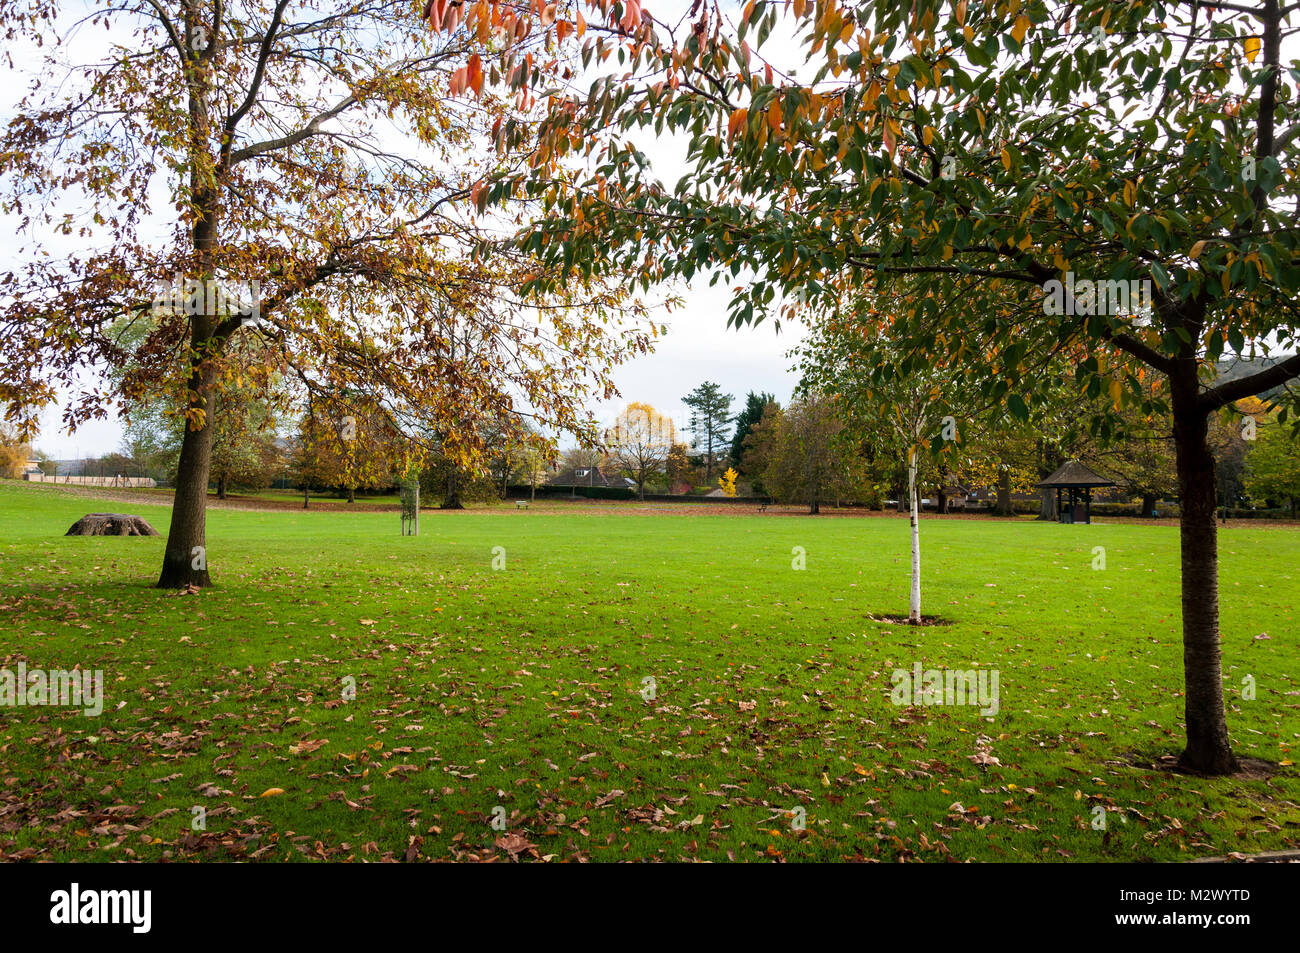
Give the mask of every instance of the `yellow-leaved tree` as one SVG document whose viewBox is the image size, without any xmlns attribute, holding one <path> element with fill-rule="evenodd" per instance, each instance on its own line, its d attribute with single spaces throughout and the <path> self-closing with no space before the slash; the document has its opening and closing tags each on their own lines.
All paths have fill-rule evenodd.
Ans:
<svg viewBox="0 0 1300 953">
<path fill-rule="evenodd" d="M 606 442 L 617 465 L 628 473 L 637 485 L 639 498 L 644 498 L 646 481 L 651 477 L 664 472 L 676 435 L 676 429 L 672 419 L 658 411 L 648 403 L 632 402 L 621 412 L 606 432 Z"/>
</svg>

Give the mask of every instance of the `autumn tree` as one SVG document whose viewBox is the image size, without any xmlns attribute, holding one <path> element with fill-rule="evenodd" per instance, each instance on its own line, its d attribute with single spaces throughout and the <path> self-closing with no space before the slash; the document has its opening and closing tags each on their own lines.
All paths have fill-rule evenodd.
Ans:
<svg viewBox="0 0 1300 953">
<path fill-rule="evenodd" d="M 1258 504 L 1288 506 L 1294 518 L 1300 505 L 1300 439 L 1292 428 L 1280 422 L 1275 412 L 1260 414 L 1259 419 L 1253 419 L 1253 439 L 1248 441 L 1245 462 L 1244 486 L 1252 501 Z"/>
<path fill-rule="evenodd" d="M 616 464 L 627 472 L 636 483 L 639 497 L 644 499 L 646 482 L 652 477 L 663 472 L 676 439 L 676 430 L 672 420 L 647 403 L 633 402 L 624 409 L 606 431 L 605 441 Z"/>
<path fill-rule="evenodd" d="M 763 474 L 772 460 L 775 450 L 777 436 L 782 426 L 783 408 L 776 401 L 769 401 L 757 418 L 749 427 L 749 433 L 744 437 L 742 454 L 745 465 L 744 473 L 750 478 L 755 493 L 767 495 L 770 491 L 763 481 Z"/>
<path fill-rule="evenodd" d="M 808 506 L 810 514 L 818 514 L 822 503 L 852 498 L 863 485 L 861 462 L 851 443 L 840 439 L 844 426 L 842 409 L 837 400 L 814 392 L 798 397 L 779 413 L 773 414 L 770 421 L 766 415 L 757 431 L 759 443 L 769 436 L 763 430 L 771 425 L 770 446 L 762 448 L 757 455 L 764 464 L 759 474 L 764 488 L 780 502 L 800 503 Z"/>
<path fill-rule="evenodd" d="M 462 89 L 480 89 L 504 36 L 485 30 L 429 33 L 415 5 L 366 0 L 341 6 L 320 0 L 133 0 L 96 6 L 71 25 L 58 6 L 18 0 L 0 7 L 0 28 L 44 57 L 31 72 L 12 78 L 29 88 L 0 133 L 0 189 L 23 244 L 0 286 L 0 399 L 40 405 L 70 389 L 69 422 L 75 425 L 105 412 L 106 404 L 161 392 L 179 395 L 186 423 L 160 587 L 207 586 L 205 508 L 219 404 L 233 343 L 253 335 L 276 366 L 337 419 L 362 402 L 406 434 L 440 433 L 445 451 L 466 465 L 483 455 L 481 421 L 527 412 L 559 432 L 579 426 L 588 392 L 610 396 L 609 367 L 648 346 L 648 334 L 628 322 L 628 293 L 574 266 L 556 294 L 518 293 L 538 265 L 533 255 L 492 242 L 501 229 L 456 200 L 469 197 L 485 172 L 524 164 L 523 154 L 480 149 L 496 127 L 522 122 L 529 103 L 495 94 L 473 104 L 454 98 Z M 155 323 L 140 343 L 127 347 L 110 330 L 147 314 Z M 475 354 L 451 356 L 451 323 L 474 328 Z M 87 369 L 132 366 L 120 385 L 104 382 Z M 540 49 L 540 41 L 520 35 L 510 47 L 521 54 Z M 549 56 L 532 78 L 567 68 Z"/>
<path fill-rule="evenodd" d="M 1172 420 L 1167 413 L 1155 412 L 1145 413 L 1133 406 L 1120 410 L 1116 434 L 1104 444 L 1096 445 L 1091 455 L 1101 464 L 1132 494 L 1140 498 L 1141 516 L 1151 518 L 1156 516 L 1156 500 L 1177 491 L 1177 474 L 1172 433 Z"/>
<path fill-rule="evenodd" d="M 737 488 L 736 483 L 739 473 L 732 467 L 728 467 L 723 474 L 718 480 L 718 486 L 728 498 L 737 496 Z"/>
<path fill-rule="evenodd" d="M 803 387 L 832 390 L 841 398 L 839 426 L 847 426 L 860 443 L 869 443 L 876 453 L 902 461 L 906 474 L 906 505 L 910 521 L 911 583 L 909 601 L 909 623 L 921 624 L 920 476 L 928 463 L 933 467 L 940 498 L 938 509 L 943 511 L 943 488 L 956 467 L 973 414 L 970 393 L 959 374 L 950 367 L 932 366 L 913 357 L 884 336 L 864 335 L 856 330 L 872 316 L 883 321 L 884 309 L 902 308 L 909 292 L 905 286 L 895 294 L 858 296 L 815 317 L 811 334 L 800 350 Z"/>
<path fill-rule="evenodd" d="M 377 407 L 367 408 L 361 401 L 350 404 L 351 413 L 335 417 L 329 404 L 317 404 L 309 401 L 299 421 L 292 455 L 293 467 L 304 492 L 304 509 L 309 507 L 309 494 L 312 487 L 336 488 L 344 492 L 348 503 L 355 502 L 356 490 L 391 486 L 395 481 L 394 474 L 404 472 L 411 464 L 411 447 Z"/>
<path fill-rule="evenodd" d="M 518 461 L 516 472 L 521 479 L 529 486 L 529 497 L 530 501 L 534 500 L 536 488 L 539 483 L 544 483 L 546 478 L 552 471 L 555 465 L 553 451 L 533 445 L 524 445 L 521 450 Z"/>
<path fill-rule="evenodd" d="M 665 466 L 665 472 L 670 492 L 676 492 L 676 487 L 682 484 L 689 484 L 694 474 L 692 465 L 689 458 L 688 447 L 683 443 L 675 441 L 671 444 Z"/>
<path fill-rule="evenodd" d="M 0 421 L 0 477 L 14 479 L 21 478 L 31 457 L 31 448 L 28 442 L 20 438 L 18 428 Z"/>
<path fill-rule="evenodd" d="M 606 455 L 601 451 L 593 447 L 581 445 L 564 449 L 560 454 L 559 466 L 563 469 L 577 469 L 599 467 L 606 462 Z"/>
<path fill-rule="evenodd" d="M 500 492 L 502 500 L 506 497 L 511 479 L 519 476 L 531 486 L 530 500 L 535 494 L 535 485 L 547 472 L 554 445 L 526 422 L 507 418 L 500 421 L 492 427 L 487 441 L 493 449 L 488 455 L 487 468 Z"/>
<path fill-rule="evenodd" d="M 1225 718 L 1219 632 L 1215 462 L 1207 440 L 1211 413 L 1300 376 L 1300 354 L 1229 381 L 1201 374 L 1228 349 L 1294 344 L 1300 332 L 1300 258 L 1294 220 L 1299 194 L 1300 100 L 1281 50 L 1300 8 L 1271 0 L 1217 4 L 1080 0 L 1076 3 L 948 0 L 893 4 L 749 0 L 736 16 L 698 4 L 689 23 L 661 23 L 636 3 L 586 3 L 603 28 L 581 34 L 569 3 L 535 26 L 562 41 L 572 35 L 589 65 L 618 57 L 593 84 L 576 89 L 548 88 L 548 114 L 537 134 L 540 161 L 527 170 L 503 171 L 482 197 L 546 196 L 570 155 L 588 158 L 578 197 L 557 193 L 518 239 L 547 260 L 599 272 L 608 261 L 636 261 L 648 280 L 686 278 L 709 269 L 754 278 L 736 285 L 731 318 L 741 325 L 760 321 L 785 300 L 834 302 L 849 287 L 910 274 L 935 294 L 918 294 L 910 310 L 891 317 L 895 337 L 932 362 L 977 360 L 986 398 L 1021 397 L 1024 370 L 1049 351 L 1074 348 L 1080 392 L 1141 403 L 1140 368 L 1166 379 L 1179 484 L 1185 743 L 1179 763 L 1187 770 L 1220 775 L 1237 769 Z M 634 138 L 649 129 L 687 136 L 687 169 L 666 187 Z M 763 54 L 764 40 L 777 33 L 796 40 L 810 60 L 798 77 Z M 470 14 L 471 25 L 498 15 L 503 3 L 486 3 Z M 531 287 L 554 288 L 557 279 L 539 270 Z M 1001 308 L 1009 289 L 1019 289 L 1020 309 Z M 965 308 L 949 309 L 946 294 L 960 294 Z M 450 0 L 431 0 L 430 10 L 447 10 Z"/>
</svg>

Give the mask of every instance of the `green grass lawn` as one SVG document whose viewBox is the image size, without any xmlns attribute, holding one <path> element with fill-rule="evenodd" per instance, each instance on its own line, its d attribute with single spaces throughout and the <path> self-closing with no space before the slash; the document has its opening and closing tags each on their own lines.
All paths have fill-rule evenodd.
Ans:
<svg viewBox="0 0 1300 953">
<path fill-rule="evenodd" d="M 218 587 L 195 596 L 154 590 L 163 538 L 63 538 L 68 525 L 97 505 L 56 489 L 0 482 L 0 666 L 104 670 L 106 702 L 99 718 L 57 707 L 0 708 L 0 854 L 47 859 L 587 859 L 1169 860 L 1298 846 L 1300 785 L 1294 766 L 1264 779 L 1199 779 L 1149 767 L 1180 748 L 1182 707 L 1176 528 L 1125 524 L 1066 526 L 1025 521 L 931 520 L 922 524 L 925 609 L 954 623 L 918 629 L 873 621 L 869 615 L 906 613 L 909 568 L 906 519 L 648 514 L 637 504 L 423 513 L 419 538 L 400 537 L 398 513 L 210 511 L 209 564 Z M 1230 728 L 1240 754 L 1289 764 L 1300 736 L 1300 531 L 1278 527 L 1222 532 L 1223 655 Z M 973 707 L 892 705 L 891 671 L 923 667 L 998 670 L 1001 710 L 989 719 Z M 165 535 L 169 509 L 137 504 L 113 506 L 145 516 Z M 792 548 L 806 550 L 806 570 L 792 570 Z M 194 807 L 206 809 L 206 830 L 192 830 Z M 1105 547 L 1106 569 L 1093 570 L 1093 547 Z M 1106 831 L 1092 829 L 1095 807 L 1105 807 Z M 1248 674 L 1258 697 L 1242 697 Z"/>
</svg>

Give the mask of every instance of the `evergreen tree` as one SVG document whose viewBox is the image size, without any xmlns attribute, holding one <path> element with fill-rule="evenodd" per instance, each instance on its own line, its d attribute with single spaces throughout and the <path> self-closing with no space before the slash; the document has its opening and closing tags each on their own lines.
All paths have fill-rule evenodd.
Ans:
<svg viewBox="0 0 1300 953">
<path fill-rule="evenodd" d="M 721 393 L 720 386 L 713 382 L 705 381 L 681 400 L 691 409 L 690 426 L 693 437 L 693 448 L 705 458 L 706 482 L 711 484 L 714 465 L 722 448 L 728 445 L 734 418 L 730 412 L 734 395 Z"/>
<path fill-rule="evenodd" d="M 755 393 L 751 390 L 747 395 L 745 406 L 735 419 L 735 430 L 732 438 L 730 455 L 733 463 L 742 473 L 746 472 L 743 462 L 743 457 L 745 449 L 744 442 L 754 426 L 762 419 L 766 405 L 775 403 L 775 395 L 765 392 Z"/>
</svg>

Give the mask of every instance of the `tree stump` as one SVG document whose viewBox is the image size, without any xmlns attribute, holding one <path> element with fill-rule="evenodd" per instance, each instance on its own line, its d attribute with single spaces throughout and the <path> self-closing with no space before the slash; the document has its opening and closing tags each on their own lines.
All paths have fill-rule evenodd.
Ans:
<svg viewBox="0 0 1300 953">
<path fill-rule="evenodd" d="M 148 522 L 139 516 L 109 513 L 90 513 L 74 523 L 65 535 L 70 536 L 103 536 L 107 535 L 128 536 L 158 536 L 159 534 Z"/>
</svg>

